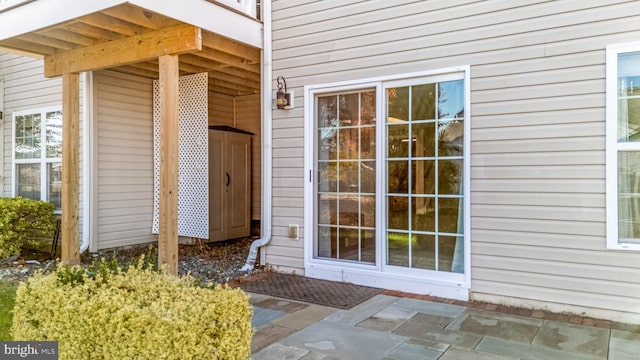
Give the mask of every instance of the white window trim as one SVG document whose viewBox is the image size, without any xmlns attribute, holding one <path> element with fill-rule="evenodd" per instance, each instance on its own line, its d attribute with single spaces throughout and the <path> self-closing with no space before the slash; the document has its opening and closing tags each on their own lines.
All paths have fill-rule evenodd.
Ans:
<svg viewBox="0 0 640 360">
<path fill-rule="evenodd" d="M 304 263 L 306 276 L 411 292 L 428 293 L 437 296 L 468 300 L 471 280 L 470 181 L 470 85 L 470 65 L 404 74 L 305 86 L 304 91 L 304 162 L 305 170 L 304 203 L 305 212 L 304 227 Z M 444 79 L 453 74 L 461 74 L 465 84 L 464 153 L 463 167 L 464 207 L 464 274 L 458 274 L 439 272 L 439 280 L 427 279 L 385 268 L 384 250 L 378 248 L 375 265 L 344 262 L 313 258 L 316 205 L 314 198 L 315 194 L 314 178 L 315 160 L 315 97 L 320 94 L 375 88 L 377 92 L 377 107 L 376 112 L 377 120 L 377 168 L 384 164 L 385 132 L 380 130 L 386 125 L 379 121 L 384 118 L 385 99 L 383 87 L 396 82 L 404 86 L 412 84 L 414 80 L 420 83 L 427 78 Z M 379 202 L 377 202 L 376 237 L 380 238 L 386 227 Z M 385 182 L 382 176 L 383 172 L 378 172 L 376 179 L 376 192 L 382 195 Z"/>
<path fill-rule="evenodd" d="M 62 111 L 62 106 L 51 106 L 53 107 L 38 108 L 20 111 L 16 111 L 12 113 L 12 124 L 11 143 L 12 141 L 11 152 L 12 163 L 11 174 L 12 178 L 11 185 L 11 196 L 16 197 L 16 174 L 16 164 L 40 164 L 41 193 L 40 200 L 47 201 L 48 197 L 47 169 L 46 164 L 51 163 L 61 163 L 63 158 L 46 158 L 46 116 L 41 118 L 41 153 L 39 158 L 35 159 L 16 159 L 15 154 L 15 147 L 16 143 L 15 139 L 16 129 L 16 117 L 18 116 L 29 115 L 38 113 L 45 114 L 48 112 Z"/>
<path fill-rule="evenodd" d="M 620 241 L 618 234 L 618 152 L 621 150 L 627 150 L 640 151 L 640 143 L 618 143 L 617 134 L 618 105 L 617 96 L 617 72 L 618 55 L 622 53 L 640 51 L 640 42 L 633 42 L 631 43 L 609 45 L 606 49 L 606 244 L 608 249 L 619 250 L 640 250 L 640 244 L 626 243 Z"/>
</svg>

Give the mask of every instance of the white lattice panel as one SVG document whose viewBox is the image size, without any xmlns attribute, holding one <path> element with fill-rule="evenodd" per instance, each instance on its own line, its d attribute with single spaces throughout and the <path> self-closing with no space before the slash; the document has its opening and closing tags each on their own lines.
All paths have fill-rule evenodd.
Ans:
<svg viewBox="0 0 640 360">
<path fill-rule="evenodd" d="M 208 77 L 206 73 L 202 73 L 179 78 L 179 178 L 178 201 L 178 235 L 205 239 L 209 238 L 208 191 Z M 156 235 L 159 231 L 159 182 L 160 148 L 159 139 L 160 113 L 159 84 L 157 79 L 154 83 L 154 216 L 152 232 Z"/>
</svg>

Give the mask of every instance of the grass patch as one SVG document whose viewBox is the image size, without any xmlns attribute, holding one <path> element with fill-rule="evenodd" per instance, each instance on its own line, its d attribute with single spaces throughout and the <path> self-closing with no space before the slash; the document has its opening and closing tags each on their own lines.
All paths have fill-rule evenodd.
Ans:
<svg viewBox="0 0 640 360">
<path fill-rule="evenodd" d="M 10 283 L 4 282 L 0 282 L 0 341 L 4 341 L 11 340 L 10 331 L 13 315 L 12 311 L 15 303 L 16 287 Z"/>
</svg>

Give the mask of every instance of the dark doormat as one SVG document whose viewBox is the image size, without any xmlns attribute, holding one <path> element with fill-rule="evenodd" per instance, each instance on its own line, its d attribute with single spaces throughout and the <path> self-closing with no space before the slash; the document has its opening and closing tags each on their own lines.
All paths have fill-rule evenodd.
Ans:
<svg viewBox="0 0 640 360">
<path fill-rule="evenodd" d="M 382 291 L 382 289 L 360 286 L 347 283 L 343 283 L 316 279 L 293 275 L 277 273 L 270 273 L 266 276 L 253 280 L 246 281 L 238 285 L 245 291 L 290 299 L 342 309 L 349 309 L 369 299 Z"/>
</svg>

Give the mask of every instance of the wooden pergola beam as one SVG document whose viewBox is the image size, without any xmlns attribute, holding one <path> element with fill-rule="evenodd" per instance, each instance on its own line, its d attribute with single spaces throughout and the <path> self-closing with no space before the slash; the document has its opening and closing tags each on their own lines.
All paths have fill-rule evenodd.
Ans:
<svg viewBox="0 0 640 360">
<path fill-rule="evenodd" d="M 159 223 L 158 246 L 158 265 L 168 265 L 168 271 L 173 274 L 177 274 L 178 268 L 178 130 L 179 65 L 178 55 L 163 55 L 159 59 L 160 125 L 160 170 Z"/>
<path fill-rule="evenodd" d="M 251 64 L 260 63 L 260 50 L 234 41 L 223 37 L 224 36 L 207 31 L 203 31 L 203 46 L 236 56 L 244 59 L 246 63 Z"/>
<path fill-rule="evenodd" d="M 71 73 L 96 70 L 150 60 L 165 55 L 171 54 L 175 55 L 202 50 L 201 28 L 183 24 L 167 28 L 117 40 L 107 42 L 96 45 L 53 54 L 44 57 L 45 77 L 55 77 L 67 73 Z"/>
<path fill-rule="evenodd" d="M 80 117 L 79 104 L 79 73 L 65 73 L 62 77 L 62 111 L 63 115 L 62 128 L 62 176 L 61 227 L 61 261 L 70 264 L 79 264 L 80 260 L 79 247 L 79 150 L 80 143 L 79 122 Z"/>
</svg>

